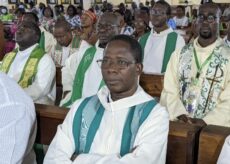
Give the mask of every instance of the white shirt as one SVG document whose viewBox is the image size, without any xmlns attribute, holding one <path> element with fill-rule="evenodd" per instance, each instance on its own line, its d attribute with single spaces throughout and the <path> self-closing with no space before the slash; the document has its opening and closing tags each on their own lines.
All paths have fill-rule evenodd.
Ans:
<svg viewBox="0 0 230 164">
<path fill-rule="evenodd" d="M 175 16 L 176 17 L 173 17 L 174 22 L 175 20 L 176 26 L 184 26 L 182 27 L 187 26 L 188 26 L 189 21 L 188 17 L 184 16 L 181 18 L 179 18 Z"/>
<path fill-rule="evenodd" d="M 62 76 L 63 92 L 67 91 L 71 91 L 66 96 L 61 102 L 61 105 L 67 102 L 70 98 L 72 94 L 73 85 L 76 74 L 76 72 L 83 56 L 84 56 L 85 51 L 90 47 L 92 47 L 86 41 L 82 41 L 81 45 L 80 46 L 79 51 L 73 54 L 66 60 L 66 64 L 63 68 L 62 71 Z M 101 68 L 99 66 L 96 61 L 103 58 L 103 53 L 104 49 L 99 47 L 98 46 L 98 41 L 96 44 L 96 51 L 93 60 L 91 64 L 85 73 L 85 75 L 82 93 L 82 97 L 88 97 L 93 95 L 96 94 L 99 88 L 100 84 L 102 80 Z"/>
<path fill-rule="evenodd" d="M 109 93 L 107 87 L 103 87 L 97 94 L 101 103 L 105 109 L 103 117 L 90 149 L 89 154 L 79 154 L 73 162 L 70 159 L 75 150 L 75 146 L 72 131 L 73 121 L 76 111 L 82 100 L 78 100 L 72 107 L 62 125 L 59 125 L 57 132 L 53 140 L 45 157 L 44 164 L 109 164 L 141 164 L 139 163 L 148 164 L 165 164 L 169 121 L 168 114 L 165 108 L 157 104 L 139 129 L 136 136 L 133 147 L 136 147 L 134 151 L 122 157 L 119 156 L 123 127 L 130 107 L 146 102 L 152 99 L 152 97 L 144 92 L 144 91 L 140 86 L 132 96 L 115 101 L 109 102 L 107 101 Z"/>
<path fill-rule="evenodd" d="M 35 163 L 35 155 L 33 151 L 33 144 L 35 140 L 36 134 L 36 117 L 34 105 L 30 97 L 26 95 L 24 91 L 17 85 L 15 81 L 11 79 L 4 74 L 0 72 L 0 164 L 14 164 L 18 163 L 31 164 Z"/>
<path fill-rule="evenodd" d="M 153 74 L 161 74 L 161 72 L 164 56 L 165 49 L 167 37 L 169 33 L 173 32 L 174 31 L 170 28 L 167 29 L 159 33 L 154 32 L 152 28 L 150 35 L 151 36 L 149 36 L 144 49 L 143 71 L 144 73 Z M 185 42 L 183 38 L 179 35 L 178 35 L 175 49 L 183 47 L 185 44 Z"/>
<path fill-rule="evenodd" d="M 56 94 L 55 77 L 55 69 L 56 69 L 52 59 L 49 55 L 45 54 L 40 60 L 38 64 L 37 71 L 37 73 L 33 82 L 32 85 L 28 86 L 28 88 L 24 88 L 25 92 L 32 97 L 33 101 L 37 103 L 47 104 L 51 104 L 54 103 L 51 101 L 55 101 Z M 18 82 L 19 81 L 25 65 L 27 60 L 28 60 L 30 55 L 33 50 L 38 44 L 36 44 L 32 46 L 23 51 L 18 51 L 15 58 L 10 67 L 8 74 L 8 76 L 12 78 L 16 81 Z"/>
<path fill-rule="evenodd" d="M 70 55 L 70 47 L 64 47 L 63 45 L 62 50 L 62 54 L 61 59 L 62 57 L 61 62 L 61 66 L 64 66 L 67 59 Z"/>
</svg>

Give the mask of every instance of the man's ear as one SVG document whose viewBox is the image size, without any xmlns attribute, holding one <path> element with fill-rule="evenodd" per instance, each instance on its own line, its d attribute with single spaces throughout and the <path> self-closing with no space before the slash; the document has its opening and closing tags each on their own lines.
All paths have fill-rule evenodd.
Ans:
<svg viewBox="0 0 230 164">
<path fill-rule="evenodd" d="M 143 64 L 141 63 L 136 63 L 136 70 L 138 75 L 142 75 L 141 74 L 143 70 Z"/>
</svg>

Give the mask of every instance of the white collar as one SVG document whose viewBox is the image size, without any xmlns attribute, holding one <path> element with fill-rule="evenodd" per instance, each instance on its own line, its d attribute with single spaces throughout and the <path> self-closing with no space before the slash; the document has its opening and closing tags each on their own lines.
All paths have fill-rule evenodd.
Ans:
<svg viewBox="0 0 230 164">
<path fill-rule="evenodd" d="M 99 98 L 100 101 L 105 108 L 105 110 L 114 111 L 120 110 L 127 109 L 132 106 L 138 105 L 153 99 L 150 95 L 148 95 L 139 85 L 136 91 L 132 96 L 117 100 L 118 101 L 112 101 L 112 99 L 110 97 L 110 93 L 107 87 L 108 86 L 105 86 L 101 88 L 97 94 Z M 109 103 L 108 101 L 109 98 Z"/>
</svg>

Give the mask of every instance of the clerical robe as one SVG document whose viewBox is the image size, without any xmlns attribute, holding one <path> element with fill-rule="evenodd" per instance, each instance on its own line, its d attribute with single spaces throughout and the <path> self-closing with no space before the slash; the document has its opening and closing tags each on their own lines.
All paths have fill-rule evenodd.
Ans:
<svg viewBox="0 0 230 164">
<path fill-rule="evenodd" d="M 190 117 L 203 119 L 207 124 L 211 124 L 225 126 L 230 126 L 230 112 L 229 108 L 230 102 L 230 62 L 229 64 L 230 56 L 230 50 L 224 43 L 222 39 L 218 39 L 213 43 L 206 47 L 201 47 L 198 42 L 198 39 L 194 39 L 194 43 L 187 45 L 182 49 L 177 49 L 173 54 L 168 65 L 165 75 L 164 80 L 164 87 L 162 92 L 160 101 L 161 105 L 166 106 L 169 112 L 170 118 L 172 120 L 176 120 L 178 116 L 185 114 L 190 116 Z M 196 52 L 198 61 L 199 61 L 200 65 L 204 65 L 200 72 L 199 72 L 197 68 L 196 63 L 194 52 Z"/>
<path fill-rule="evenodd" d="M 41 31 L 41 38 L 40 39 L 41 47 L 44 48 L 45 52 L 47 52 L 49 54 L 51 53 L 52 49 L 56 44 L 56 40 L 53 35 L 54 34 L 52 34 L 44 29 L 45 28 L 41 26 L 39 27 Z M 42 37 L 44 37 L 44 40 L 41 39 L 43 39 Z"/>
<path fill-rule="evenodd" d="M 32 98 L 35 103 L 46 104 L 53 104 L 55 100 L 56 95 L 55 78 L 55 66 L 53 62 L 51 57 L 49 55 L 45 54 L 40 60 L 38 64 L 37 71 L 37 72 L 34 79 L 33 80 L 32 84 L 25 88 L 24 89 L 25 92 Z M 24 70 L 24 68 L 32 52 L 38 45 L 39 44 L 36 44 L 22 51 L 19 50 L 16 55 L 11 65 L 7 74 L 8 76 L 12 78 L 16 81 L 19 82 L 19 81 Z"/>
<path fill-rule="evenodd" d="M 80 76 L 77 74 L 77 70 L 85 53 L 88 48 L 93 47 L 86 42 L 87 41 L 82 41 L 82 42 L 78 51 L 70 56 L 66 61 L 66 65 L 62 68 L 62 76 L 63 92 L 68 91 L 70 91 L 61 102 L 60 104 L 61 106 L 70 100 L 72 93 L 73 92 L 79 92 L 79 90 L 77 90 L 73 91 L 73 87 L 74 83 L 75 76 Z M 97 42 L 96 47 L 96 51 L 92 62 L 88 68 L 85 73 L 82 89 L 82 92 L 81 97 L 88 97 L 93 95 L 96 94 L 99 89 L 102 79 L 101 69 L 97 63 L 96 61 L 103 58 L 103 53 L 104 49 L 99 47 Z"/>
<path fill-rule="evenodd" d="M 104 108 L 104 113 L 90 149 L 89 153 L 80 153 L 74 161 L 69 160 L 76 149 L 73 134 L 73 120 L 80 104 L 82 103 L 83 99 L 76 101 L 69 112 L 62 125 L 59 125 L 57 132 L 51 144 L 45 157 L 44 164 L 68 164 L 72 163 L 75 164 L 79 163 L 84 164 L 138 164 L 142 163 L 147 164 L 165 164 L 166 160 L 167 138 L 168 138 L 169 122 L 168 114 L 165 108 L 158 104 L 154 106 L 148 116 L 139 128 L 134 141 L 133 148 L 129 153 L 121 157 L 120 153 L 122 138 L 122 133 L 127 116 L 132 107 L 154 99 L 149 95 L 139 86 L 137 90 L 132 96 L 123 98 L 119 100 L 115 101 L 112 100 L 108 88 L 104 85 L 97 94 L 100 102 Z"/>
<path fill-rule="evenodd" d="M 166 41 L 169 34 L 173 32 L 174 31 L 170 28 L 167 29 L 159 33 L 157 33 L 152 29 L 146 43 L 144 47 L 144 51 L 143 68 L 143 72 L 149 74 L 160 74 L 165 72 L 162 72 L 163 63 L 166 46 Z M 177 35 L 177 41 L 176 39 L 175 49 L 180 48 L 182 48 L 185 44 L 185 42 L 183 38 L 179 35 Z"/>
</svg>

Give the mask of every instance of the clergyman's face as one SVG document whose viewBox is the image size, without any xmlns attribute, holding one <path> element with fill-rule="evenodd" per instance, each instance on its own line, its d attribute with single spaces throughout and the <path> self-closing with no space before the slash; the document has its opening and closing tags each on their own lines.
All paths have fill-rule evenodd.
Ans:
<svg viewBox="0 0 230 164">
<path fill-rule="evenodd" d="M 106 15 L 102 15 L 97 25 L 97 32 L 99 40 L 99 44 L 107 44 L 110 39 L 114 36 L 119 34 L 120 32 L 120 25 L 118 20 L 115 20 L 115 18 L 105 14 Z"/>
<path fill-rule="evenodd" d="M 217 10 L 216 8 L 204 5 L 205 6 L 200 7 L 199 14 L 197 20 L 198 29 L 199 33 L 199 37 L 206 39 L 210 39 L 216 37 L 218 33 L 218 26 L 219 26 L 217 18 Z"/>
<path fill-rule="evenodd" d="M 16 42 L 20 45 L 18 46 L 23 45 L 28 45 L 30 42 L 33 43 L 35 42 L 36 34 L 34 30 L 30 27 L 29 23 L 22 22 L 19 26 L 16 33 L 15 38 Z"/>
<path fill-rule="evenodd" d="M 138 81 L 138 77 L 141 73 L 142 69 L 142 65 L 138 63 L 136 63 L 134 58 L 130 51 L 130 49 L 129 44 L 123 41 L 117 40 L 109 43 L 108 44 L 104 51 L 104 55 L 103 60 L 110 64 L 108 64 L 103 67 L 103 63 L 101 67 L 103 78 L 105 82 L 111 93 L 112 94 L 114 93 L 119 94 L 126 93 L 136 87 L 137 87 Z M 118 63 L 122 64 L 126 63 L 130 63 L 121 68 Z"/>
<path fill-rule="evenodd" d="M 167 16 L 166 9 L 167 11 L 166 7 L 160 4 L 155 4 L 151 11 L 150 10 L 151 17 L 150 15 L 151 22 L 154 27 L 162 27 L 166 25 L 167 23 Z"/>
</svg>

